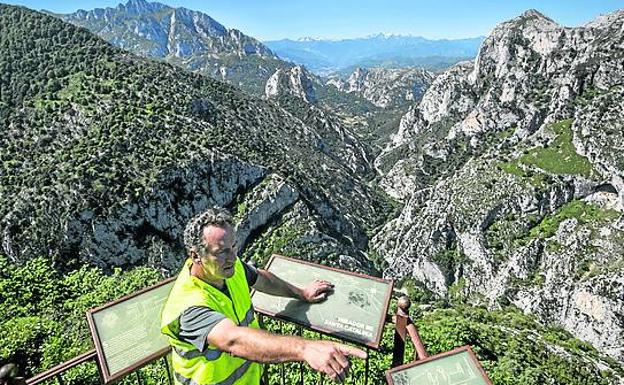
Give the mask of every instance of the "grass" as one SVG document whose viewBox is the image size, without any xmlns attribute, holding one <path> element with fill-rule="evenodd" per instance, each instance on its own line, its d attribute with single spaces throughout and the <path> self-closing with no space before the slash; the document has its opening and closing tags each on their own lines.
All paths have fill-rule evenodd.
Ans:
<svg viewBox="0 0 624 385">
<path fill-rule="evenodd" d="M 587 158 L 578 154 L 572 142 L 572 132 L 571 127 L 573 120 L 568 119 L 550 125 L 549 127 L 556 135 L 553 141 L 548 145 L 544 147 L 536 147 L 526 151 L 524 155 L 510 161 L 497 163 L 498 168 L 508 173 L 525 180 L 530 184 L 539 189 L 546 187 L 548 185 L 545 174 L 538 172 L 543 171 L 549 173 L 559 175 L 580 175 L 585 177 L 589 177 L 595 173 L 591 164 Z M 537 167 L 537 172 L 532 170 Z"/>
<path fill-rule="evenodd" d="M 561 222 L 567 219 L 576 218 L 582 224 L 614 220 L 618 218 L 619 214 L 613 210 L 606 210 L 594 205 L 579 200 L 575 200 L 564 205 L 554 213 L 545 217 L 539 224 L 530 230 L 529 236 L 533 238 L 538 237 L 542 239 L 552 237 L 556 232 Z"/>
<path fill-rule="evenodd" d="M 554 174 L 565 175 L 581 175 L 588 178 L 592 172 L 592 166 L 587 158 L 578 154 L 572 142 L 572 134 L 571 127 L 573 120 L 568 119 L 549 125 L 556 135 L 556 137 L 548 147 L 538 147 L 531 150 L 526 154 L 519 158 L 519 162 L 528 165 L 533 165 L 543 170 Z"/>
<path fill-rule="evenodd" d="M 512 126 L 505 130 L 500 132 L 496 133 L 496 138 L 502 141 L 508 138 L 514 133 L 517 128 L 516 126 Z"/>
<path fill-rule="evenodd" d="M 545 188 L 548 184 L 546 180 L 545 175 L 528 170 L 521 167 L 517 160 L 513 160 L 508 162 L 500 162 L 496 165 L 502 170 L 508 173 L 516 176 L 526 181 L 533 186 L 539 189 Z"/>
<path fill-rule="evenodd" d="M 73 96 L 77 96 L 81 93 L 82 87 L 86 82 L 86 76 L 84 71 L 80 71 L 69 76 L 68 85 L 64 88 L 57 92 L 57 96 L 61 99 L 69 99 Z"/>
</svg>

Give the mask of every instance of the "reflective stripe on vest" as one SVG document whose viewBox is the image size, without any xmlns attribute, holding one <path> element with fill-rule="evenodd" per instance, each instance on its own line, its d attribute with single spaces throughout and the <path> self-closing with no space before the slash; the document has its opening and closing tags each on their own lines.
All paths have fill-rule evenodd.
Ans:
<svg viewBox="0 0 624 385">
<path fill-rule="evenodd" d="M 197 357 L 202 356 L 208 360 L 216 360 L 221 356 L 222 351 L 218 349 L 211 349 L 207 348 L 203 351 L 199 351 L 198 349 L 186 351 L 178 347 L 174 347 L 175 352 L 181 357 L 187 359 L 192 359 Z M 240 326 L 248 326 L 254 319 L 254 310 L 252 306 L 247 312 L 244 320 L 240 322 Z"/>
<path fill-rule="evenodd" d="M 252 322 L 254 319 L 254 311 L 253 307 L 254 306 L 250 307 L 246 314 L 244 319 L 241 321 L 240 326 L 249 326 Z"/>
<path fill-rule="evenodd" d="M 222 351 L 218 349 L 208 349 L 208 348 L 203 351 L 195 350 L 186 351 L 178 347 L 174 347 L 176 354 L 183 358 L 187 359 L 191 359 L 202 356 L 210 361 L 216 360 L 222 355 Z"/>
<path fill-rule="evenodd" d="M 242 377 L 252 364 L 252 361 L 245 361 L 242 365 L 237 368 L 229 377 L 222 381 L 209 385 L 232 385 L 236 381 Z M 205 385 L 203 384 L 199 384 L 190 378 L 186 378 L 176 372 L 174 372 L 175 377 L 177 381 L 178 381 L 184 385 Z"/>
</svg>

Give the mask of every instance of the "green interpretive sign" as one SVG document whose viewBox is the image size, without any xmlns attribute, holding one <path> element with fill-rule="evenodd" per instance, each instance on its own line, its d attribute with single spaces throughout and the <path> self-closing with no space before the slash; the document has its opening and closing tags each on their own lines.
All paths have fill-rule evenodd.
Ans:
<svg viewBox="0 0 624 385">
<path fill-rule="evenodd" d="M 256 291 L 252 292 L 252 300 L 255 310 L 260 313 L 291 322 L 349 341 L 371 347 L 375 349 L 379 347 L 393 285 L 390 281 L 289 258 L 273 255 L 265 269 L 294 285 L 303 287 L 317 279 L 329 281 L 334 285 L 334 291 L 323 302 L 312 304 L 296 299 L 275 296 Z"/>
<path fill-rule="evenodd" d="M 105 383 L 115 380 L 152 361 L 165 355 L 169 350 L 168 340 L 160 331 L 161 313 L 174 282 L 172 278 L 98 308 L 89 310 L 87 316 L 96 348 L 98 359 Z"/>
<path fill-rule="evenodd" d="M 465 346 L 460 348 L 392 369 L 386 372 L 387 381 L 391 385 L 492 385 L 492 384 L 469 346 Z"/>
</svg>

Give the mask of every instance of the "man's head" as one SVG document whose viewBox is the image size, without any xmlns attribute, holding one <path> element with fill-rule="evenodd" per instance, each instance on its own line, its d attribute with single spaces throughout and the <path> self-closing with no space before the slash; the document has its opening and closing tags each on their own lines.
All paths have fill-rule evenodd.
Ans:
<svg viewBox="0 0 624 385">
<path fill-rule="evenodd" d="M 231 277 L 234 273 L 234 264 L 236 257 L 235 233 L 232 218 L 228 212 L 221 208 L 214 207 L 191 219 L 185 228 L 184 239 L 185 247 L 196 268 L 201 274 L 203 279 L 212 280 L 219 280 Z"/>
</svg>

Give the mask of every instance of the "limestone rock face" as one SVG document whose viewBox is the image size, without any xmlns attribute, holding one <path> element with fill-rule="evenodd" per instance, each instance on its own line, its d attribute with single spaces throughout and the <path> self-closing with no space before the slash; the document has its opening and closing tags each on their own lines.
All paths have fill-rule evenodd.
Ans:
<svg viewBox="0 0 624 385">
<path fill-rule="evenodd" d="M 86 27 L 122 48 L 135 52 L 143 56 L 160 57 L 174 56 L 181 58 L 199 54 L 206 55 L 214 55 L 235 53 L 241 56 L 250 55 L 277 58 L 268 48 L 258 41 L 234 29 L 229 30 L 206 14 L 184 8 L 173 8 L 160 3 L 137 0 L 131 0 L 124 4 L 120 4 L 115 8 L 97 9 L 90 11 L 80 10 L 75 13 L 63 16 L 64 20 Z"/>
<path fill-rule="evenodd" d="M 382 108 L 393 108 L 400 107 L 409 103 L 419 100 L 435 78 L 435 74 L 427 70 L 416 68 L 398 69 L 372 68 L 368 69 L 356 68 L 346 80 L 334 79 L 329 80 L 328 83 L 343 91 L 357 94 L 370 101 L 375 105 Z"/>
<path fill-rule="evenodd" d="M 292 187 L 287 184 L 280 176 L 273 174 L 268 176 L 264 179 L 262 184 L 250 191 L 246 200 L 239 205 L 241 209 L 237 210 L 237 215 L 241 220 L 237 225 L 237 244 L 243 250 L 252 232 L 267 225 L 272 218 L 284 212 L 284 210 L 296 202 L 299 197 L 298 192 Z"/>
<path fill-rule="evenodd" d="M 610 92 L 597 95 L 584 107 L 578 110 L 576 114 L 576 123 L 574 127 L 574 145 L 578 152 L 588 157 L 596 169 L 606 176 L 605 181 L 610 182 L 602 186 L 604 190 L 619 194 L 615 205 L 620 211 L 624 210 L 624 105 L 624 88 L 617 87 Z"/>
<path fill-rule="evenodd" d="M 407 157 L 396 153 L 404 153 L 407 147 L 416 148 L 415 159 L 422 148 L 447 146 L 459 137 L 464 137 L 474 148 L 488 135 L 514 127 L 516 137 L 522 138 L 534 132 L 543 124 L 574 116 L 576 98 L 595 89 L 606 90 L 620 83 L 624 71 L 618 61 L 622 54 L 622 22 L 621 11 L 602 18 L 600 22 L 577 28 L 561 27 L 536 11 L 527 11 L 523 15 L 497 26 L 483 43 L 473 64 L 461 63 L 437 77 L 425 94 L 420 104 L 414 106 L 404 117 L 397 133 L 376 161 L 376 166 L 387 175 L 383 185 L 405 184 L 394 179 L 393 175 L 404 175 L 400 172 L 390 172 L 395 163 L 393 159 Z M 417 165 L 402 163 L 396 167 L 421 168 Z M 402 198 L 408 194 L 394 192 L 395 196 Z"/>
<path fill-rule="evenodd" d="M 80 10 L 74 13 L 61 16 L 63 20 L 88 29 L 112 44 L 141 56 L 157 58 L 182 67 L 232 84 L 258 96 L 263 94 L 265 81 L 278 68 L 291 69 L 292 65 L 281 60 L 267 47 L 259 41 L 235 29 L 229 29 L 204 13 L 180 7 L 171 7 L 160 3 L 143 0 L 130 0 L 125 4 L 121 4 L 114 8 L 98 8 L 90 11 Z"/>
<path fill-rule="evenodd" d="M 624 240 L 624 215 L 622 139 L 624 66 L 624 13 L 620 11 L 599 18 L 580 28 L 564 28 L 536 11 L 529 11 L 496 27 L 484 41 L 474 62 L 461 63 L 436 77 L 419 104 L 412 106 L 402 119 L 395 134 L 374 164 L 384 176 L 380 184 L 386 192 L 406 204 L 396 219 L 389 221 L 373 239 L 373 249 L 389 263 L 385 274 L 394 277 L 411 277 L 439 296 L 465 295 L 472 301 L 496 306 L 512 303 L 546 322 L 556 323 L 620 361 L 624 359 L 624 296 L 622 259 Z"/>
<path fill-rule="evenodd" d="M 94 217 L 92 212 L 86 211 L 76 220 L 69 223 L 72 246 L 79 249 L 81 258 L 103 266 L 115 265 L 119 266 L 143 263 L 159 266 L 166 271 L 175 272 L 185 257 L 181 242 L 185 225 L 191 217 L 213 206 L 229 206 L 239 189 L 245 189 L 263 178 L 266 172 L 263 168 L 230 157 L 217 155 L 208 161 L 195 163 L 188 169 L 176 170 L 161 178 L 153 193 L 136 202 L 123 206 L 111 215 L 101 219 Z M 253 229 L 254 220 L 249 226 Z"/>
<path fill-rule="evenodd" d="M 302 66 L 296 66 L 288 70 L 278 69 L 268 80 L 265 89 L 265 94 L 266 98 L 273 98 L 285 93 L 292 95 L 301 99 L 307 103 L 312 103 L 316 102 L 316 97 L 313 82 L 309 73 Z"/>
</svg>

